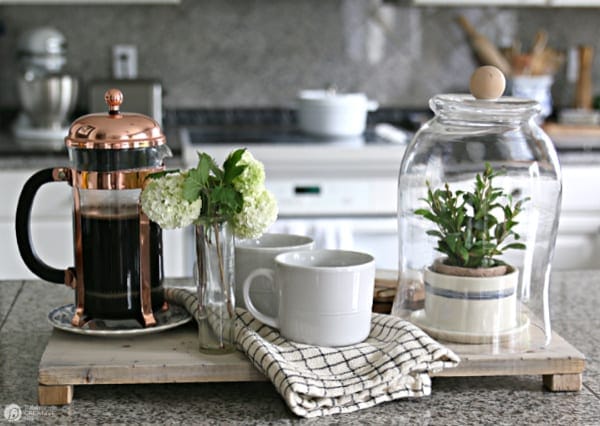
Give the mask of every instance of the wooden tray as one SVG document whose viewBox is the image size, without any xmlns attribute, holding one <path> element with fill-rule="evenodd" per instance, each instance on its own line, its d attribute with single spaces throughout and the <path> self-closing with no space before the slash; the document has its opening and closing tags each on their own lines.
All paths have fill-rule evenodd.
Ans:
<svg viewBox="0 0 600 426">
<path fill-rule="evenodd" d="M 38 376 L 38 399 L 40 405 L 62 405 L 71 403 L 75 385 L 112 384 L 263 381 L 268 380 L 252 366 L 242 353 L 238 352 L 226 355 L 207 355 L 199 352 L 196 326 L 189 324 L 179 328 L 161 333 L 130 338 L 109 338 L 77 335 L 54 329 L 40 362 Z M 551 344 L 542 350 L 490 355 L 490 345 L 458 345 L 448 344 L 462 359 L 458 367 L 442 371 L 435 376 L 448 377 L 530 375 L 541 375 L 545 386 L 554 391 L 576 391 L 581 389 L 585 356 L 554 332 Z"/>
</svg>

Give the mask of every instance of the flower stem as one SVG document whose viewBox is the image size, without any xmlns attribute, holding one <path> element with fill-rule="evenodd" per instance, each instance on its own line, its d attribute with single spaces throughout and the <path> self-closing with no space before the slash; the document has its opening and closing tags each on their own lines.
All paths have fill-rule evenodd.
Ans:
<svg viewBox="0 0 600 426">
<path fill-rule="evenodd" d="M 222 290 L 225 297 L 225 301 L 229 317 L 232 318 L 234 317 L 234 311 L 228 289 L 229 288 L 228 277 L 225 272 L 223 255 L 221 242 L 219 236 L 219 223 L 215 221 L 212 225 L 215 236 L 215 241 L 217 253 L 219 268 L 220 279 Z M 221 343 L 222 347 L 223 345 L 222 341 Z"/>
</svg>

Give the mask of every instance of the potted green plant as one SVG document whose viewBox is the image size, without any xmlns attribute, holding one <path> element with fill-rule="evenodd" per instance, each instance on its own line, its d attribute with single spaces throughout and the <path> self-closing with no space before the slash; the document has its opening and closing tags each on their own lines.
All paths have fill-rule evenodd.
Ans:
<svg viewBox="0 0 600 426">
<path fill-rule="evenodd" d="M 499 335 L 510 333 L 521 325 L 517 304 L 518 270 L 498 258 L 508 250 L 522 250 L 526 248 L 515 229 L 519 215 L 527 198 L 516 201 L 500 187 L 494 186 L 493 179 L 502 173 L 493 170 L 490 164 L 486 162 L 484 172 L 476 175 L 473 191 L 452 191 L 447 182 L 442 189 L 433 189 L 427 181 L 427 195 L 423 200 L 428 207 L 415 210 L 415 214 L 435 224 L 437 228 L 428 230 L 427 234 L 437 239 L 436 250 L 446 256 L 437 259 L 424 271 L 425 291 L 425 309 L 414 313 L 412 317 L 432 334 L 445 339 L 470 343 L 488 341 Z"/>
</svg>

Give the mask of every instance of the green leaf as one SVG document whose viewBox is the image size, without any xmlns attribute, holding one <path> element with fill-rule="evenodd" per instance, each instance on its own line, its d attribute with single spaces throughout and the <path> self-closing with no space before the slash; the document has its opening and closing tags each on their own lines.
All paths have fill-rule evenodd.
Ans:
<svg viewBox="0 0 600 426">
<path fill-rule="evenodd" d="M 425 234 L 432 236 L 440 238 L 443 238 L 443 236 L 440 231 L 434 230 L 429 230 L 425 232 L 427 233 Z"/>
<path fill-rule="evenodd" d="M 518 243 L 514 242 L 516 243 L 511 243 L 506 245 L 501 248 L 501 251 L 504 251 L 508 249 L 517 249 L 522 250 L 526 249 L 526 245 L 523 243 Z"/>
<path fill-rule="evenodd" d="M 462 209 L 458 211 L 458 212 L 455 223 L 458 230 L 459 229 L 462 227 L 465 217 L 465 213 L 464 209 Z"/>
<path fill-rule="evenodd" d="M 208 180 L 211 170 L 214 174 L 214 171 L 219 169 L 212 157 L 205 153 L 199 153 L 199 159 L 198 164 L 195 170 L 198 172 L 197 177 L 203 186 L 205 186 Z"/>
<path fill-rule="evenodd" d="M 459 252 L 460 257 L 465 263 L 468 262 L 469 256 L 469 252 L 466 248 L 462 247 L 461 248 Z"/>
<path fill-rule="evenodd" d="M 200 195 L 200 192 L 204 185 L 203 184 L 201 173 L 196 169 L 191 169 L 184 180 L 183 187 L 183 196 L 185 200 L 191 202 L 197 200 Z"/>
<path fill-rule="evenodd" d="M 456 251 L 457 242 L 458 240 L 455 234 L 448 234 L 446 238 L 446 242 L 448 246 L 453 252 Z"/>
<path fill-rule="evenodd" d="M 212 202 L 220 205 L 220 214 L 226 216 L 231 216 L 240 211 L 243 203 L 243 198 L 240 193 L 231 187 L 227 186 L 215 187 L 211 194 Z"/>
<path fill-rule="evenodd" d="M 202 182 L 203 186 L 209 185 L 208 180 L 212 173 L 220 182 L 222 179 L 222 171 L 211 156 L 203 152 L 198 152 L 198 163 L 195 169 L 191 170 L 197 170 L 198 175 L 197 176 Z"/>
<path fill-rule="evenodd" d="M 229 154 L 224 163 L 223 168 L 224 173 L 223 180 L 226 184 L 229 184 L 246 169 L 246 165 L 238 165 L 238 164 L 246 150 L 245 148 L 241 148 L 234 151 Z"/>
<path fill-rule="evenodd" d="M 169 174 L 178 173 L 181 171 L 178 169 L 174 169 L 172 170 L 166 170 L 152 173 L 146 176 L 146 179 L 157 179 L 165 176 Z"/>
<path fill-rule="evenodd" d="M 223 168 L 226 169 L 235 166 L 241 159 L 246 150 L 246 148 L 240 148 L 231 152 L 225 160 Z"/>
<path fill-rule="evenodd" d="M 237 165 L 229 168 L 225 168 L 224 173 L 224 177 L 223 179 L 224 183 L 228 184 L 232 183 L 234 179 L 243 173 L 247 166 L 245 165 Z"/>
<path fill-rule="evenodd" d="M 429 211 L 424 209 L 420 209 L 420 210 L 415 211 L 415 214 L 420 215 L 429 220 L 435 223 L 438 223 L 438 216 L 435 215 Z"/>
</svg>

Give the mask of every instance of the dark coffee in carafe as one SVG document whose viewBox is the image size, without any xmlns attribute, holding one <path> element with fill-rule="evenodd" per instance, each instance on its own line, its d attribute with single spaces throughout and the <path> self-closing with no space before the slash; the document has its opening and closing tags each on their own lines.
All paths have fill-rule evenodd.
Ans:
<svg viewBox="0 0 600 426">
<path fill-rule="evenodd" d="M 138 212 L 108 215 L 92 210 L 87 212 L 82 212 L 81 221 L 82 248 L 84 271 L 86 314 L 92 317 L 112 319 L 134 318 L 141 314 L 140 289 L 140 221 Z M 164 302 L 162 282 L 163 274 L 162 262 L 161 229 L 157 224 L 150 222 L 150 274 L 152 310 L 159 309 Z"/>
</svg>

